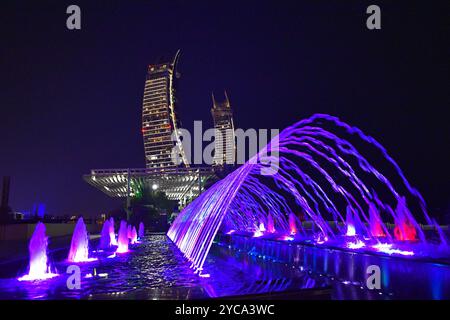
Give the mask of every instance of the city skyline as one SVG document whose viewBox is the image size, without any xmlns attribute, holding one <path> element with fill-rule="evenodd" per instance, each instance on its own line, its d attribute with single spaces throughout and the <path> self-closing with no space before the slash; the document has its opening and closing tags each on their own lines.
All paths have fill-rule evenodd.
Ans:
<svg viewBox="0 0 450 320">
<path fill-rule="evenodd" d="M 194 120 L 203 120 L 212 127 L 212 120 L 207 115 L 211 105 L 210 92 L 228 90 L 232 103 L 240 107 L 236 110 L 237 128 L 283 128 L 315 113 L 330 113 L 358 126 L 381 141 L 422 193 L 431 207 L 447 211 L 449 204 L 445 193 L 449 189 L 446 118 L 439 115 L 445 114 L 448 61 L 428 34 L 443 35 L 443 28 L 432 16 L 438 8 L 432 9 L 413 4 L 410 10 L 411 20 L 388 21 L 379 34 L 369 34 L 363 25 L 364 5 L 355 4 L 344 12 L 335 6 L 316 6 L 287 4 L 275 10 L 263 4 L 255 8 L 250 4 L 242 4 L 238 13 L 232 5 L 215 4 L 214 8 L 222 11 L 222 19 L 215 19 L 205 14 L 199 5 L 185 6 L 174 12 L 169 4 L 129 7 L 118 5 L 102 8 L 103 15 L 87 14 L 81 31 L 77 34 L 58 27 L 65 19 L 63 3 L 59 14 L 58 7 L 19 12 L 7 17 L 8 12 L 20 5 L 8 4 L 1 14 L 2 20 L 11 22 L 11 27 L 0 30 L 6 45 L 2 62 L 0 132 L 3 153 L 0 162 L 0 175 L 11 176 L 10 205 L 16 210 L 32 209 L 33 203 L 45 202 L 49 212 L 57 215 L 82 213 L 92 215 L 119 205 L 84 183 L 81 176 L 92 168 L 120 168 L 145 166 L 141 130 L 142 103 L 146 66 L 157 61 L 160 55 L 175 53 L 180 47 L 183 53 L 181 70 L 183 82 L 178 91 L 180 116 L 183 128 L 191 129 Z M 174 13 L 175 17 L 164 35 L 159 35 L 163 21 Z M 83 11 L 100 12 L 98 4 L 82 3 Z M 402 15 L 402 4 L 386 4 L 386 9 Z M 117 23 L 117 11 L 121 11 L 124 19 Z M 34 25 L 39 25 L 37 34 L 31 34 Z M 386 47 L 390 48 L 389 57 L 384 52 Z M 113 34 L 122 34 L 118 41 Z M 271 27 L 264 25 L 269 18 Z"/>
</svg>

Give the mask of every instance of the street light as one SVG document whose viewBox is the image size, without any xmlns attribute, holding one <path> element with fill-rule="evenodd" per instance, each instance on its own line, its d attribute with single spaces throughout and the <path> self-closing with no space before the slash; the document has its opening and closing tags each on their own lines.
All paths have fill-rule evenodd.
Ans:
<svg viewBox="0 0 450 320">
<path fill-rule="evenodd" d="M 158 185 L 157 184 L 153 184 L 152 187 L 153 190 L 157 190 L 158 189 Z"/>
</svg>

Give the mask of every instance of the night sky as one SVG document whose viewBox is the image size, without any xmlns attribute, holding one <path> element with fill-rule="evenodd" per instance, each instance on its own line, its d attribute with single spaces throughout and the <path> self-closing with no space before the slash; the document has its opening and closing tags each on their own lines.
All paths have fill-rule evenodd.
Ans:
<svg viewBox="0 0 450 320">
<path fill-rule="evenodd" d="M 360 128 L 383 144 L 401 167 L 412 184 L 421 191 L 432 210 L 450 210 L 449 135 L 447 112 L 449 105 L 449 32 L 448 22 L 449 2 L 366 1 L 166 1 L 2 1 L 0 7 L 0 174 L 12 176 L 10 205 L 16 210 L 30 210 L 35 202 L 45 203 L 49 214 L 97 214 L 120 206 L 120 201 L 113 200 L 84 182 L 81 177 L 93 168 L 124 168 L 145 166 L 141 131 L 141 106 L 147 64 L 156 62 L 161 56 L 172 57 L 179 48 L 182 52 L 179 65 L 181 76 L 178 90 L 179 110 L 183 126 L 190 129 L 194 120 L 204 120 L 204 126 L 211 125 L 211 91 L 220 99 L 223 89 L 227 89 L 235 114 L 235 125 L 241 128 L 283 128 L 315 113 L 328 113 Z M 82 13 L 82 30 L 72 32 L 66 28 L 66 7 L 71 4 L 80 5 Z M 379 4 L 382 11 L 382 30 L 371 31 L 366 28 L 366 9 L 369 4 Z"/>
</svg>

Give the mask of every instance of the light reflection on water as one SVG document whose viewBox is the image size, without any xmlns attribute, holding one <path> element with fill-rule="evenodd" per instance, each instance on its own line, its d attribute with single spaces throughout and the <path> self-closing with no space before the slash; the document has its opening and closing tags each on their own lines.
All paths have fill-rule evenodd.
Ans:
<svg viewBox="0 0 450 320">
<path fill-rule="evenodd" d="M 314 274 L 322 274 L 333 288 L 332 293 L 332 299 L 450 299 L 450 264 L 444 262 L 440 263 L 430 260 L 420 260 L 413 257 L 394 257 L 376 254 L 356 253 L 352 251 L 309 245 L 305 245 L 243 236 L 234 234 L 230 237 L 221 237 L 222 242 L 236 249 L 245 252 L 250 251 L 259 256 L 264 255 L 276 258 L 289 264 L 306 270 Z M 366 283 L 368 277 L 367 268 L 372 265 L 380 266 L 381 278 L 381 289 L 369 290 Z"/>
</svg>

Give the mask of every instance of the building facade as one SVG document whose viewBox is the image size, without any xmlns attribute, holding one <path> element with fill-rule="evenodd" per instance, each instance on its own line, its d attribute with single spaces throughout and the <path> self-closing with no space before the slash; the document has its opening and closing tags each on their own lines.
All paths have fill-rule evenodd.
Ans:
<svg viewBox="0 0 450 320">
<path fill-rule="evenodd" d="M 212 94 L 213 106 L 211 110 L 214 123 L 215 133 L 215 152 L 213 161 L 213 165 L 218 166 L 231 165 L 235 164 L 236 153 L 234 129 L 233 116 L 233 111 L 231 107 L 227 93 L 224 91 L 225 101 L 221 102 L 217 102 L 215 99 L 214 94 Z"/>
<path fill-rule="evenodd" d="M 179 136 L 178 131 L 179 125 L 176 112 L 175 82 L 178 76 L 176 68 L 180 52 L 178 50 L 172 62 L 155 64 L 149 65 L 146 78 L 143 98 L 142 121 L 142 131 L 144 146 L 146 168 L 153 169 L 159 169 L 172 168 L 179 165 L 172 161 L 172 153 L 175 146 L 178 146 L 182 166 L 188 166 Z"/>
</svg>

